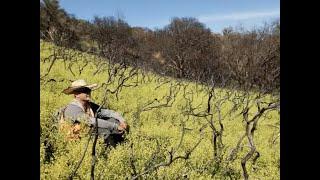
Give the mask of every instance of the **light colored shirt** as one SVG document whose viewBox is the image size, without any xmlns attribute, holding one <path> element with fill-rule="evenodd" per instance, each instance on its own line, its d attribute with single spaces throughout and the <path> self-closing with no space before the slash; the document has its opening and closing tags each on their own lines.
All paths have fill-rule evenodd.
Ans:
<svg viewBox="0 0 320 180">
<path fill-rule="evenodd" d="M 94 113 L 91 107 L 89 106 L 85 108 L 79 101 L 75 100 L 73 100 L 70 104 L 69 103 L 64 111 L 64 115 L 65 117 L 70 119 L 74 123 L 78 122 L 79 123 L 83 121 L 84 121 L 89 124 L 95 126 L 96 120 L 94 116 Z M 124 121 L 123 117 L 118 113 L 114 111 L 106 109 L 102 109 L 97 113 L 97 118 L 98 128 L 107 129 L 111 131 L 117 131 L 118 127 L 118 124 L 113 121 L 109 121 L 104 118 L 112 118 L 116 119 L 120 121 Z"/>
</svg>

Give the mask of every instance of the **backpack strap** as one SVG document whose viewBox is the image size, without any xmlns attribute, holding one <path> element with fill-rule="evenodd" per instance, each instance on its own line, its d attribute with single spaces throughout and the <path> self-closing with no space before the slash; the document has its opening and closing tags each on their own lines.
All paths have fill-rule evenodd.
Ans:
<svg viewBox="0 0 320 180">
<path fill-rule="evenodd" d="M 56 115 L 59 124 L 62 123 L 66 122 L 65 121 L 65 117 L 64 114 L 65 110 L 67 107 L 68 106 L 63 106 L 65 107 L 60 108 L 57 113 L 57 117 Z"/>
</svg>

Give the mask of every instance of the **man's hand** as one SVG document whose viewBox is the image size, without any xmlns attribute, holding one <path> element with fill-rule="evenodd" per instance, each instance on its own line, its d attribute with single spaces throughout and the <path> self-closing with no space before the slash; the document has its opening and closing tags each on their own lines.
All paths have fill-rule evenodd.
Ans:
<svg viewBox="0 0 320 180">
<path fill-rule="evenodd" d="M 118 127 L 119 132 L 120 131 L 124 131 L 127 127 L 127 124 L 124 122 L 120 122 L 119 126 Z"/>
</svg>

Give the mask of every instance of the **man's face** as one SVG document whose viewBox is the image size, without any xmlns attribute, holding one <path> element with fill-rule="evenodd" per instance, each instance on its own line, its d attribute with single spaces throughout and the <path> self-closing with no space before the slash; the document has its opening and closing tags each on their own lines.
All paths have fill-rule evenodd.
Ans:
<svg viewBox="0 0 320 180">
<path fill-rule="evenodd" d="M 75 96 L 78 100 L 83 101 L 90 101 L 91 94 L 91 90 L 89 89 L 85 89 L 81 90 L 75 93 Z"/>
</svg>

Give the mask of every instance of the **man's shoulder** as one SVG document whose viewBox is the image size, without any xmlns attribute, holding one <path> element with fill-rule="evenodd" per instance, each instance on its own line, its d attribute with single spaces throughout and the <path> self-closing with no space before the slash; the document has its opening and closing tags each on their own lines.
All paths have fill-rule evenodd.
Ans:
<svg viewBox="0 0 320 180">
<path fill-rule="evenodd" d="M 64 112 L 68 114 L 68 113 L 73 112 L 79 112 L 84 111 L 79 106 L 72 103 L 69 103 L 69 104 L 65 106 L 64 111 Z"/>
</svg>

